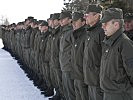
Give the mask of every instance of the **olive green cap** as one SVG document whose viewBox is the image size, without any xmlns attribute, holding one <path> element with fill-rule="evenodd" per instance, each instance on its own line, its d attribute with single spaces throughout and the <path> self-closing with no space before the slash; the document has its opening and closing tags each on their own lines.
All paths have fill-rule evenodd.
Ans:
<svg viewBox="0 0 133 100">
<path fill-rule="evenodd" d="M 98 4 L 92 4 L 88 5 L 88 6 L 85 13 L 86 13 L 92 12 L 101 13 L 102 9 L 102 6 Z"/>
<path fill-rule="evenodd" d="M 58 19 L 59 19 L 60 15 L 60 13 L 54 13 L 51 19 L 53 20 Z"/>
<path fill-rule="evenodd" d="M 113 19 L 123 19 L 123 13 L 122 9 L 118 8 L 110 8 L 106 10 L 105 11 L 103 14 L 103 18 L 101 20 L 102 23 L 105 23 Z"/>
<path fill-rule="evenodd" d="M 133 20 L 133 13 L 126 13 L 124 16 L 124 21 L 128 21 Z"/>
<path fill-rule="evenodd" d="M 81 18 L 82 20 L 84 18 L 84 14 L 81 12 L 74 12 L 72 15 L 72 21 L 76 21 Z"/>
<path fill-rule="evenodd" d="M 65 11 L 61 12 L 59 19 L 63 19 L 68 17 L 69 18 L 71 19 L 72 15 L 71 15 L 70 11 Z"/>
</svg>

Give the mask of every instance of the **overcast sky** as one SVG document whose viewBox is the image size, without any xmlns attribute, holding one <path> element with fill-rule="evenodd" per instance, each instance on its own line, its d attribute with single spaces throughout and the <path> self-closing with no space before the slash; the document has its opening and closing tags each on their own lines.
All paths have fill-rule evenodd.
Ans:
<svg viewBox="0 0 133 100">
<path fill-rule="evenodd" d="M 9 22 L 11 23 L 15 22 L 16 23 L 22 21 L 29 16 L 33 16 L 37 19 L 42 20 L 42 19 L 45 20 L 48 18 L 51 13 L 56 13 L 61 12 L 61 10 L 63 6 L 63 0 L 0 0 L 1 5 L 0 6 L 0 19 L 1 19 L 3 15 L 4 18 L 8 18 Z"/>
</svg>

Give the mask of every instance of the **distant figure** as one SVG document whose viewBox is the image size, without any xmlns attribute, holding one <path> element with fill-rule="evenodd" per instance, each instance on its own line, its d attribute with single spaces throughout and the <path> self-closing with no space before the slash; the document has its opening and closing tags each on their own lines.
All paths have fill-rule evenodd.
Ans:
<svg viewBox="0 0 133 100">
<path fill-rule="evenodd" d="M 133 40 L 133 13 L 126 13 L 124 17 L 125 27 L 125 32 L 130 39 Z"/>
</svg>

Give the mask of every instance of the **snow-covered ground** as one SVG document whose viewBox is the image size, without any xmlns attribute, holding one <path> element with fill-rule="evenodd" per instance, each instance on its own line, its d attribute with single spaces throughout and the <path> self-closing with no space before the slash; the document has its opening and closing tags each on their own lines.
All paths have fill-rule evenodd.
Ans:
<svg viewBox="0 0 133 100">
<path fill-rule="evenodd" d="M 4 47 L 3 46 L 2 39 L 0 39 L 0 48 Z"/>
<path fill-rule="evenodd" d="M 19 66 L 17 63 L 17 61 L 12 58 L 10 54 L 6 51 L 2 49 L 1 49 L 3 46 L 2 41 L 0 38 L 0 100 L 48 100 L 48 98 L 45 98 L 44 95 L 41 95 L 41 91 L 34 86 L 32 81 L 31 81 L 27 78 L 25 73 L 24 72 Z"/>
</svg>

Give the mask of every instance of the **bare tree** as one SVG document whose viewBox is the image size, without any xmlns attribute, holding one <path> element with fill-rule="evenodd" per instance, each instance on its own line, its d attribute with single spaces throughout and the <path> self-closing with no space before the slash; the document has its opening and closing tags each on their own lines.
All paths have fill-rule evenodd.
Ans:
<svg viewBox="0 0 133 100">
<path fill-rule="evenodd" d="M 0 23 L 2 25 L 9 25 L 9 23 L 8 18 L 7 18 L 2 15 L 1 14 Z"/>
<path fill-rule="evenodd" d="M 0 19 L 2 26 L 4 22 L 4 16 L 2 14 Z"/>
<path fill-rule="evenodd" d="M 9 25 L 9 22 L 7 18 L 5 19 L 3 24 L 5 25 Z"/>
</svg>

